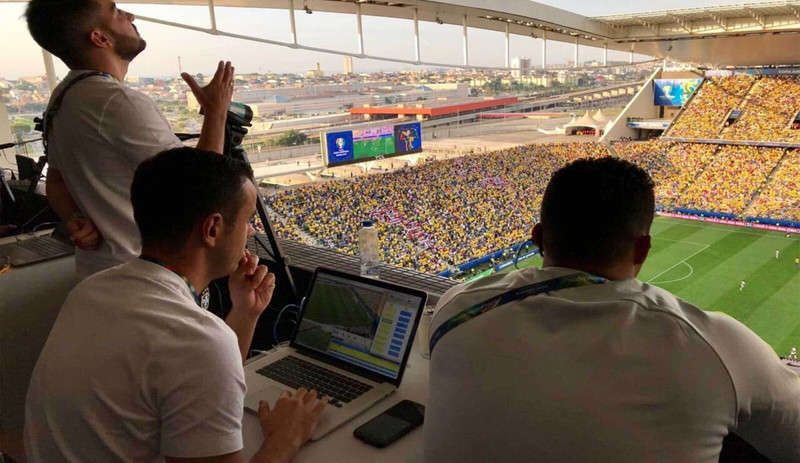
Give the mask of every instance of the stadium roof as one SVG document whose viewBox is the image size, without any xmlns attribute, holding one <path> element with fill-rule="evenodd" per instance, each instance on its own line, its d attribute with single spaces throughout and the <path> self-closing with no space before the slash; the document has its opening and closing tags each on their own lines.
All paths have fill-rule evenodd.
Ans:
<svg viewBox="0 0 800 463">
<path fill-rule="evenodd" d="M 423 104 L 405 104 L 404 106 L 376 107 L 355 107 L 350 109 L 350 114 L 391 115 L 421 115 L 431 117 L 441 116 L 492 108 L 496 108 L 511 104 L 518 103 L 518 97 L 505 97 L 507 98 L 485 99 L 475 101 L 475 98 L 452 101 L 438 101 L 426 102 Z"/>
<path fill-rule="evenodd" d="M 467 27 L 496 31 L 516 35 L 609 49 L 672 59 L 683 62 L 721 66 L 787 65 L 800 63 L 800 1 L 777 1 L 594 17 L 585 16 L 528 0 L 487 1 L 483 0 L 401 0 L 397 1 L 377 0 L 119 0 L 120 3 L 188 5 L 209 6 L 211 28 L 206 28 L 153 18 L 138 17 L 145 20 L 220 35 L 315 51 L 414 64 L 456 66 L 460 63 L 435 63 L 421 62 L 419 54 L 419 40 L 415 42 L 416 60 L 403 60 L 388 56 L 375 56 L 364 53 L 363 38 L 359 28 L 359 49 L 357 53 L 313 47 L 298 43 L 293 16 L 286 15 L 292 30 L 291 39 L 285 42 L 241 35 L 234 32 L 217 30 L 213 7 L 239 7 L 328 12 L 356 15 L 359 26 L 361 16 L 377 16 L 462 26 L 466 37 Z M 469 67 L 467 45 L 464 39 L 463 66 Z M 511 60 L 506 46 L 506 68 Z M 415 37 L 409 36 L 407 40 L 414 43 Z M 20 0 L 0 0 L 6 2 Z"/>
</svg>

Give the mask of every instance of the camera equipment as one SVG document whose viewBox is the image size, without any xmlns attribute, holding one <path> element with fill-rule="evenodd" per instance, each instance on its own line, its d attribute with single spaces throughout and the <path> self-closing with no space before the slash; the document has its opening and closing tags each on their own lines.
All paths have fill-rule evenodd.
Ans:
<svg viewBox="0 0 800 463">
<path fill-rule="evenodd" d="M 246 127 L 250 127 L 253 115 L 252 109 L 247 105 L 231 101 L 227 114 L 225 129 L 224 155 L 238 159 L 250 165 L 249 159 L 241 145 L 244 137 L 249 132 Z M 264 233 L 269 241 L 269 246 L 264 240 L 264 236 L 257 233 L 255 237 L 256 242 L 271 255 L 272 259 L 282 268 L 289 284 L 293 300 L 298 300 L 298 293 L 290 271 L 288 260 L 282 251 L 269 219 L 265 202 L 259 190 L 257 197 L 257 211 L 264 228 Z M 258 190 L 258 183 L 253 178 L 256 187 Z"/>
</svg>

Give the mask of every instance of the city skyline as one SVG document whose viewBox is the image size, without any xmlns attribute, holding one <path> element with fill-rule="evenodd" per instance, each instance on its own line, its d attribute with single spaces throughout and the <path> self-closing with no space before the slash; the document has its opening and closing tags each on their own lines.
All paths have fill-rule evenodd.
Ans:
<svg viewBox="0 0 800 463">
<path fill-rule="evenodd" d="M 207 73 L 213 70 L 219 59 L 231 60 L 239 73 L 300 73 L 313 68 L 318 61 L 326 74 L 344 72 L 342 55 L 308 51 L 201 33 L 140 20 L 135 23 L 148 44 L 148 48 L 132 62 L 128 74 L 134 76 L 175 77 L 179 74 L 179 55 L 181 70 L 192 73 Z M 4 50 L 4 59 L 0 69 L 0 77 L 15 79 L 21 76 L 40 75 L 45 72 L 40 50 L 28 33 L 23 15 L 26 3 L 1 3 L 0 8 L 0 29 L 5 31 L 0 38 L 0 49 Z M 354 16 L 315 12 L 312 16 L 295 12 L 299 42 L 311 46 L 323 46 L 357 54 Z M 275 10 L 217 7 L 215 11 L 218 26 L 221 30 L 285 41 L 290 32 L 285 10 Z M 413 59 L 413 30 L 411 21 L 365 16 L 363 22 L 366 53 L 374 55 L 393 55 L 403 59 Z M 461 45 L 461 27 L 420 22 L 423 61 L 459 64 Z M 470 65 L 502 67 L 504 63 L 504 39 L 501 33 L 471 28 L 469 32 Z M 209 27 L 207 7 L 186 6 L 125 4 L 120 7 L 133 13 L 203 27 Z M 611 2 L 595 2 L 576 0 L 567 3 L 550 0 L 539 2 L 590 16 L 642 11 L 642 3 L 629 1 Z M 541 40 L 512 35 L 510 43 L 511 56 L 525 56 L 535 68 L 541 62 Z M 353 72 L 419 70 L 425 67 L 383 61 L 353 58 Z M 564 64 L 573 58 L 572 44 L 548 41 L 548 64 Z M 669 8 L 699 7 L 733 2 L 706 0 L 674 0 Z M 602 59 L 602 49 L 581 46 L 580 62 Z M 609 51 L 609 60 L 628 59 L 627 53 Z M 56 74 L 64 77 L 67 67 L 56 58 Z M 637 54 L 636 61 L 648 58 Z M 452 50 L 459 50 L 456 58 Z"/>
</svg>

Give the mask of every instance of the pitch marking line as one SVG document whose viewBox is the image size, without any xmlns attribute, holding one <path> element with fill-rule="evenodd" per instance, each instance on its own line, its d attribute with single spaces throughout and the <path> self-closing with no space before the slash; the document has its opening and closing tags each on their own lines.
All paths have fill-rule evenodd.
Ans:
<svg viewBox="0 0 800 463">
<path fill-rule="evenodd" d="M 664 284 L 676 282 L 681 281 L 690 277 L 693 273 L 693 267 L 689 264 L 686 262 L 681 262 L 689 268 L 689 274 L 683 277 L 676 279 L 664 281 L 660 281 L 652 282 L 655 284 Z"/>
<path fill-rule="evenodd" d="M 710 245 L 703 245 L 703 247 L 682 260 L 653 277 L 649 279 L 646 283 L 650 283 L 652 282 L 662 275 L 668 272 L 679 265 L 684 264 L 688 264 L 685 262 L 692 257 L 704 251 L 710 247 Z"/>
</svg>

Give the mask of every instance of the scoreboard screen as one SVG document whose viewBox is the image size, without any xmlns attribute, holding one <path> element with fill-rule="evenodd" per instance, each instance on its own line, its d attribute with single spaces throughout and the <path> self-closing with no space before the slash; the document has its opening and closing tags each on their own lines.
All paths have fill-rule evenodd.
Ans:
<svg viewBox="0 0 800 463">
<path fill-rule="evenodd" d="M 327 166 L 331 167 L 420 152 L 422 151 L 421 125 L 417 122 L 404 124 L 381 126 L 347 131 L 329 132 L 324 134 L 324 158 Z"/>
</svg>

